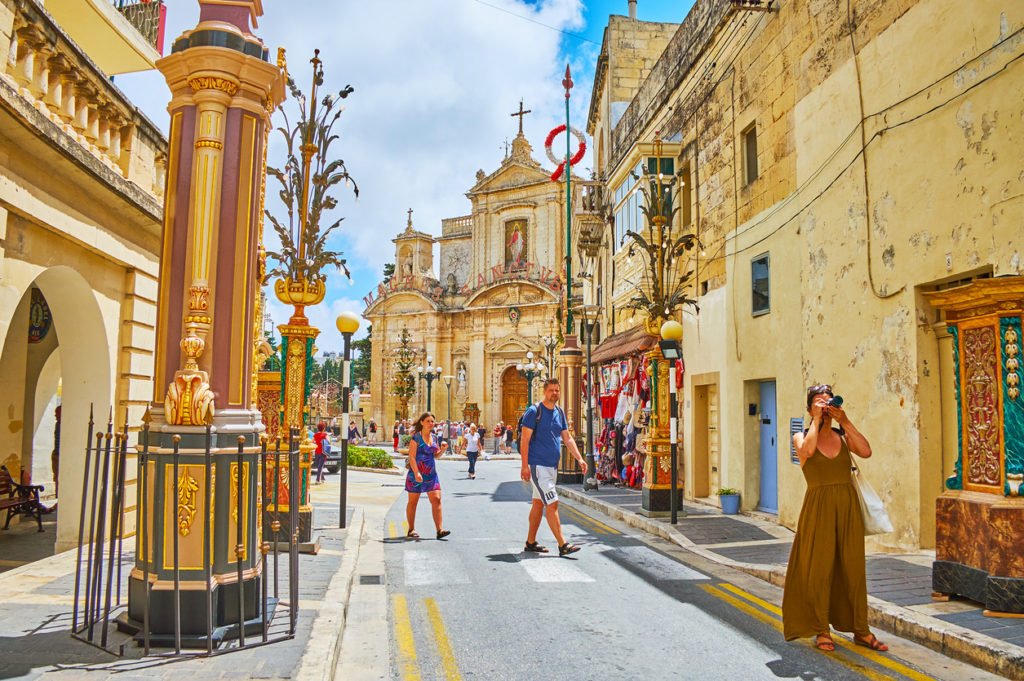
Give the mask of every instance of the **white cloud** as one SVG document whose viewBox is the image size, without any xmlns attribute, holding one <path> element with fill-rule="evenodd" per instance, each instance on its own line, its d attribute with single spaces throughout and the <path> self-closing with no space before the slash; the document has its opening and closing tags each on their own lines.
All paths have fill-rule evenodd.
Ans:
<svg viewBox="0 0 1024 681">
<path fill-rule="evenodd" d="M 346 217 L 330 247 L 344 251 L 355 279 L 353 287 L 335 272 L 328 277 L 328 301 L 306 312 L 323 333 L 317 344 L 320 349 L 337 349 L 342 344 L 333 319 L 342 309 L 363 310 L 362 295 L 376 285 L 382 266 L 393 259 L 392 239 L 405 225 L 407 208 L 413 207 L 415 228 L 438 235 L 441 219 L 467 214 L 471 206 L 463 194 L 473 185 L 477 168 L 491 173 L 502 161 L 504 141 L 515 137 L 518 120 L 510 116 L 522 98 L 532 113 L 525 118 L 524 130 L 534 149 L 534 157 L 548 167 L 542 144 L 549 130 L 565 121 L 564 94 L 561 83 L 567 59 L 561 51 L 562 34 L 471 0 L 379 0 L 360 2 L 272 0 L 264 3 L 266 13 L 256 31 L 275 55 L 278 44 L 287 48 L 289 69 L 304 91 L 309 91 L 311 50 L 320 47 L 328 91 L 355 86 L 337 128 L 342 138 L 333 146 L 361 187 L 359 201 L 339 190 L 339 214 Z M 552 27 L 573 31 L 583 28 L 582 0 L 486 0 L 493 4 Z M 159 72 L 117 77 L 117 84 L 161 127 L 166 128 L 168 92 Z M 582 130 L 589 102 L 592 70 L 597 46 L 589 45 L 573 53 L 573 122 Z M 166 45 L 198 21 L 198 4 L 193 1 L 171 3 Z M 276 323 L 284 323 L 291 313 L 270 296 L 270 309 Z M 278 206 L 268 190 L 268 209 Z M 586 158 L 577 172 L 590 165 Z"/>
</svg>

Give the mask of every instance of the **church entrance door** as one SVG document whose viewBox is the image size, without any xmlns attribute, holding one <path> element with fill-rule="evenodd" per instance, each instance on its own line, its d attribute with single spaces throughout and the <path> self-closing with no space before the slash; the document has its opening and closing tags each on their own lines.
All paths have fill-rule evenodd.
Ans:
<svg viewBox="0 0 1024 681">
<path fill-rule="evenodd" d="M 508 367 L 502 377 L 502 400 L 501 419 L 506 425 L 510 424 L 515 425 L 518 421 L 520 415 L 528 406 L 527 401 L 528 397 L 527 382 L 514 367 Z"/>
</svg>

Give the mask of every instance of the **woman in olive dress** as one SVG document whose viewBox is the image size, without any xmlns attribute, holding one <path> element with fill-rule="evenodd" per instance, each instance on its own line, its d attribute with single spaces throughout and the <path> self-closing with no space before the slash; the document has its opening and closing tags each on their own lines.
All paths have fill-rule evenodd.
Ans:
<svg viewBox="0 0 1024 681">
<path fill-rule="evenodd" d="M 835 648 L 829 625 L 839 631 L 852 632 L 856 644 L 880 651 L 889 650 L 868 628 L 864 529 L 859 500 L 851 476 L 851 453 L 863 458 L 870 458 L 872 451 L 867 439 L 853 426 L 843 408 L 827 404 L 834 393 L 830 385 L 818 385 L 808 389 L 807 410 L 811 417 L 809 429 L 793 435 L 793 441 L 807 485 L 787 569 L 783 602 L 783 627 L 786 640 L 814 636 L 816 647 L 830 652 Z M 834 421 L 840 428 L 832 428 Z"/>
</svg>

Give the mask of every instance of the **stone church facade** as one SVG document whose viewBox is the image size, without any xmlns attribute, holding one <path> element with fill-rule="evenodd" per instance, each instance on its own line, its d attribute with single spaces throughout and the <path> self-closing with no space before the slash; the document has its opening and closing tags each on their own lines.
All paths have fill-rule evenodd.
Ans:
<svg viewBox="0 0 1024 681">
<path fill-rule="evenodd" d="M 443 220 L 439 238 L 413 229 L 411 213 L 406 229 L 394 239 L 396 275 L 366 296 L 364 316 L 372 325 L 372 366 L 370 415 L 389 429 L 401 407 L 398 399 L 392 393 L 395 370 L 393 360 L 399 334 L 406 328 L 412 336 L 418 364 L 426 366 L 428 356 L 450 379 L 450 418 L 462 419 L 468 407 L 471 416 L 474 404 L 480 411 L 477 421 L 491 427 L 500 420 L 513 421 L 528 404 L 528 385 L 515 367 L 528 362 L 527 353 L 533 351 L 535 361 L 547 361 L 540 337 L 557 334 L 561 310 L 565 231 L 564 185 L 551 182 L 548 172 L 531 157 L 532 148 L 521 132 L 500 167 L 490 175 L 478 170 L 474 186 L 466 193 L 473 206 L 470 215 Z M 443 377 L 432 384 L 431 408 L 438 419 L 448 418 L 449 390 Z M 427 384 L 421 380 L 407 410 L 412 418 L 427 407 Z M 439 261 L 435 279 L 434 244 L 439 244 Z M 534 396 L 537 400 L 539 381 L 535 380 Z"/>
</svg>

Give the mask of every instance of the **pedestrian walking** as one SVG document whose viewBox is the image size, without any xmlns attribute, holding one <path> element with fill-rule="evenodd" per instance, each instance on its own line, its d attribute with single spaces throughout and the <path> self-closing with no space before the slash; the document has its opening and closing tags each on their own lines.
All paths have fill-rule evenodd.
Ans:
<svg viewBox="0 0 1024 681">
<path fill-rule="evenodd" d="M 499 448 L 503 439 L 504 429 L 503 424 L 500 420 L 492 432 L 493 438 L 492 447 L 494 456 L 497 456 L 499 452 Z"/>
<path fill-rule="evenodd" d="M 512 451 L 512 446 L 515 435 L 513 426 L 510 424 L 505 427 L 504 436 L 504 445 L 503 450 L 506 455 L 510 455 Z"/>
<path fill-rule="evenodd" d="M 393 429 L 393 450 L 396 454 L 398 452 L 399 442 L 399 422 L 395 422 Z"/>
<path fill-rule="evenodd" d="M 564 413 L 557 403 L 560 395 L 560 387 L 557 379 L 549 378 L 544 381 L 542 402 L 530 406 L 522 418 L 521 455 L 521 479 L 526 482 L 533 482 L 533 495 L 525 550 L 529 552 L 546 553 L 548 549 L 539 545 L 536 540 L 542 516 L 546 516 L 550 528 L 558 544 L 559 556 L 566 556 L 579 550 L 580 546 L 567 543 L 562 534 L 558 510 L 558 499 L 556 489 L 556 471 L 560 457 L 560 442 L 564 444 L 577 460 L 585 478 L 587 471 L 587 465 L 568 430 L 568 424 Z"/>
<path fill-rule="evenodd" d="M 812 420 L 807 430 L 793 435 L 793 441 L 807 485 L 787 568 L 782 609 L 785 640 L 814 636 L 816 648 L 827 651 L 836 649 L 829 628 L 854 633 L 854 643 L 878 651 L 889 650 L 868 628 L 868 616 L 864 530 L 859 500 L 851 475 L 851 452 L 865 459 L 872 455 L 870 444 L 851 422 L 842 407 L 828 405 L 834 395 L 830 385 L 815 385 L 807 391 L 806 406 Z M 832 428 L 833 421 L 840 427 Z"/>
<path fill-rule="evenodd" d="M 374 444 L 378 443 L 377 432 L 378 434 L 378 429 L 377 425 L 371 417 L 369 424 L 369 441 Z"/>
<path fill-rule="evenodd" d="M 415 531 L 415 516 L 420 494 L 426 493 L 431 504 L 437 539 L 442 539 L 450 535 L 450 531 L 443 529 L 441 501 L 441 489 L 436 469 L 435 458 L 442 457 L 447 447 L 447 443 L 438 444 L 433 435 L 434 417 L 430 412 L 423 412 L 413 425 L 413 433 L 408 452 L 409 471 L 405 487 L 408 494 L 407 510 L 408 538 L 420 538 Z"/>
<path fill-rule="evenodd" d="M 316 471 L 315 483 L 319 484 L 325 482 L 325 464 L 329 447 L 329 437 L 326 431 L 327 427 L 327 423 L 321 422 L 317 426 L 317 432 L 312 436 L 316 446 L 314 454 L 314 467 Z"/>
<path fill-rule="evenodd" d="M 480 453 L 480 436 L 475 425 L 470 425 L 469 432 L 465 435 L 466 445 L 466 456 L 469 462 L 469 469 L 468 471 L 470 479 L 475 479 L 475 466 Z"/>
</svg>

